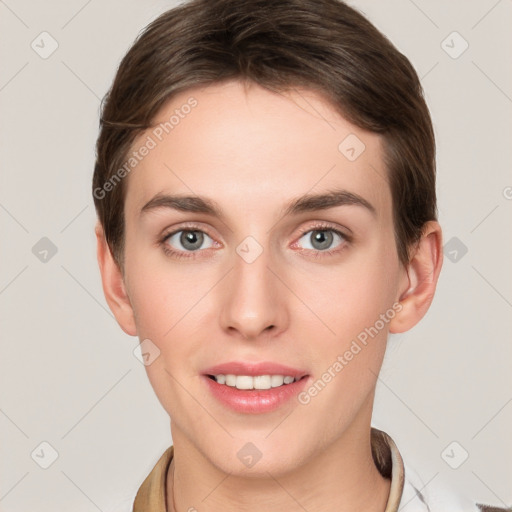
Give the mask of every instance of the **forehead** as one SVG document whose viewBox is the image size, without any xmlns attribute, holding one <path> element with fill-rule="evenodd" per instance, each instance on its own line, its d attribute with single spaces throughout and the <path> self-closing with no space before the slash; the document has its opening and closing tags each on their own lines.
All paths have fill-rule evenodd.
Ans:
<svg viewBox="0 0 512 512">
<path fill-rule="evenodd" d="M 237 81 L 186 90 L 177 95 L 162 108 L 153 121 L 153 126 L 135 140 L 131 150 L 139 153 L 138 162 L 127 178 L 126 211 L 134 216 L 155 195 L 165 193 L 208 196 L 223 204 L 228 211 L 231 206 L 246 211 L 279 208 L 287 198 L 334 188 L 341 189 L 360 195 L 374 205 L 377 211 L 389 210 L 390 194 L 382 154 L 382 144 L 380 136 L 354 126 L 336 112 L 331 104 L 310 89 L 295 89 L 279 95 L 253 84 L 246 88 Z"/>
</svg>

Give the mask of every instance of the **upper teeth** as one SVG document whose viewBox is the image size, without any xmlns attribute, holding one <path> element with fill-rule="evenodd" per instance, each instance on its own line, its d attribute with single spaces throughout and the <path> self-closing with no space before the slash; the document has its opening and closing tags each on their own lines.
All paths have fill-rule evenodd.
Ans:
<svg viewBox="0 0 512 512">
<path fill-rule="evenodd" d="M 228 375 L 220 374 L 214 376 L 215 380 L 220 384 L 223 384 L 243 390 L 252 389 L 269 389 L 273 387 L 277 387 L 294 382 L 296 380 L 293 376 L 273 375 L 267 375 L 251 376 L 227 374 Z"/>
</svg>

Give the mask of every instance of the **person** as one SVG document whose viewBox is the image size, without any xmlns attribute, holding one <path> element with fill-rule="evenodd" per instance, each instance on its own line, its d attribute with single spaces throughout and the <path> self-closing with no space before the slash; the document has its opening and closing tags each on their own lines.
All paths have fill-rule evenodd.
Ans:
<svg viewBox="0 0 512 512">
<path fill-rule="evenodd" d="M 370 425 L 376 386 L 389 334 L 405 332 L 418 323 L 431 305 L 442 264 L 442 230 L 437 220 L 434 132 L 418 75 L 406 57 L 360 13 L 339 0 L 192 0 L 164 13 L 147 26 L 124 57 L 102 107 L 92 191 L 97 213 L 97 254 L 105 297 L 123 332 L 139 338 L 148 378 L 169 418 L 173 442 L 138 489 L 132 505 L 135 512 L 268 510 L 351 511 L 455 511 L 500 510 L 433 486 L 425 488 L 405 462 L 390 435 Z"/>
</svg>

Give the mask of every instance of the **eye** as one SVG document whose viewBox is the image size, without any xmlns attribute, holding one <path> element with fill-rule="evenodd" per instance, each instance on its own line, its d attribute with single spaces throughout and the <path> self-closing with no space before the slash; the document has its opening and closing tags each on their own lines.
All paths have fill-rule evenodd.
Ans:
<svg viewBox="0 0 512 512">
<path fill-rule="evenodd" d="M 324 252 L 329 252 L 347 241 L 347 238 L 344 234 L 337 230 L 332 228 L 315 228 L 304 233 L 299 240 L 305 239 L 306 243 L 305 249 L 307 249 Z M 332 247 L 333 242 L 338 240 L 338 244 Z M 310 246 L 307 246 L 308 242 Z"/>
<path fill-rule="evenodd" d="M 195 252 L 201 249 L 205 249 L 213 246 L 213 240 L 204 232 L 197 230 L 183 230 L 183 229 L 167 235 L 163 240 L 166 245 L 170 245 L 173 249 L 168 249 L 172 252 L 183 252 L 183 248 L 185 252 Z M 211 243 L 204 248 L 203 243 L 209 240 Z"/>
</svg>

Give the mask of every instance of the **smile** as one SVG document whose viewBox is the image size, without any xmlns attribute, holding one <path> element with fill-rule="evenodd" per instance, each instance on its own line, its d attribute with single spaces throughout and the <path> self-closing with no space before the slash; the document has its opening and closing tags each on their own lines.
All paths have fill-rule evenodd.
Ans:
<svg viewBox="0 0 512 512">
<path fill-rule="evenodd" d="M 265 390 L 291 384 L 292 383 L 299 379 L 294 378 L 293 376 L 281 375 L 259 375 L 255 376 L 226 374 L 219 374 L 217 375 L 209 375 L 208 377 L 214 380 L 219 384 L 234 387 L 240 390 Z"/>
</svg>

